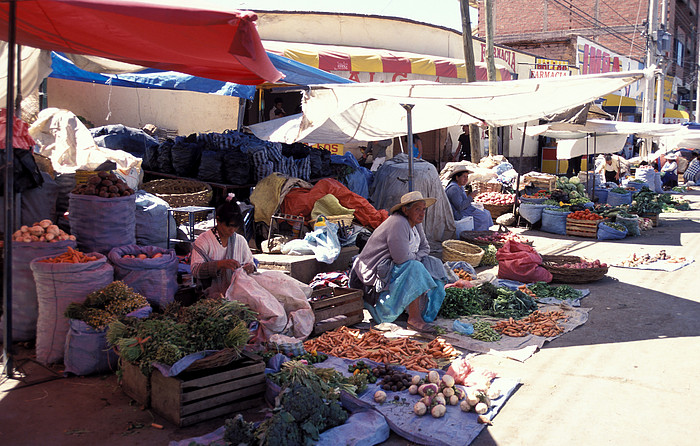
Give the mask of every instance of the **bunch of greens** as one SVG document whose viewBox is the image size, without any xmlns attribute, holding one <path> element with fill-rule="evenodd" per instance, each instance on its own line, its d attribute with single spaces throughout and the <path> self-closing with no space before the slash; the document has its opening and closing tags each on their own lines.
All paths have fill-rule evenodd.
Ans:
<svg viewBox="0 0 700 446">
<path fill-rule="evenodd" d="M 629 191 L 627 189 L 620 187 L 616 187 L 612 189 L 608 192 L 611 192 L 619 194 L 627 194 Z"/>
<path fill-rule="evenodd" d="M 480 262 L 479 266 L 493 266 L 498 264 L 496 256 L 497 250 L 494 244 L 490 244 L 484 248 L 484 254 Z"/>
<path fill-rule="evenodd" d="M 101 289 L 93 292 L 88 295 L 83 303 L 73 303 L 69 304 L 64 313 L 66 318 L 80 320 L 97 330 L 102 330 L 111 323 L 125 316 L 132 311 L 145 307 L 149 305 L 146 298 L 129 287 L 123 281 L 115 281 Z"/>
<path fill-rule="evenodd" d="M 453 319 L 463 316 L 480 315 L 499 317 L 511 317 L 518 318 L 528 315 L 537 309 L 537 305 L 531 297 L 520 291 L 513 291 L 507 288 L 498 288 L 489 282 L 480 286 L 466 289 L 450 288 L 446 289 L 446 296 L 440 309 L 439 315 L 446 318 Z"/>
<path fill-rule="evenodd" d="M 643 187 L 641 190 L 633 195 L 631 204 L 629 206 L 628 210 L 633 213 L 640 214 L 644 213 L 655 214 L 662 212 L 664 207 L 663 198 L 660 199 L 660 194 L 653 193 L 648 187 Z"/>
<path fill-rule="evenodd" d="M 190 354 L 206 350 L 219 350 L 230 347 L 240 353 L 251 336 L 247 325 L 255 319 L 255 313 L 242 303 L 235 301 L 228 301 L 222 298 L 202 299 L 189 307 L 182 307 L 176 302 L 167 306 L 163 314 L 154 314 L 145 319 L 128 318 L 110 323 L 107 332 L 107 341 L 116 348 L 122 358 L 137 365 L 146 375 L 150 374 L 153 362 L 171 365 Z"/>
<path fill-rule="evenodd" d="M 345 391 L 356 396 L 356 386 L 352 385 L 349 379 L 333 368 L 326 368 L 316 367 L 309 364 L 305 364 L 300 361 L 288 361 L 283 363 L 280 371 L 268 376 L 271 380 L 283 389 L 295 385 L 301 385 L 308 388 L 317 393 L 326 399 L 337 399 L 340 391 Z"/>
<path fill-rule="evenodd" d="M 527 287 L 539 298 L 555 298 L 561 300 L 572 300 L 582 298 L 582 292 L 568 285 L 552 286 L 545 282 L 537 282 Z"/>
<path fill-rule="evenodd" d="M 348 416 L 338 402 L 333 400 L 325 401 L 320 395 L 309 388 L 299 384 L 295 384 L 289 388 L 283 389 L 278 398 L 278 403 L 274 409 L 272 417 L 262 422 L 257 428 L 251 423 L 244 421 L 240 414 L 232 419 L 226 420 L 224 439 L 227 445 L 236 446 L 240 444 L 252 446 L 313 445 L 318 441 L 320 433 L 326 430 L 342 424 L 347 420 Z"/>
</svg>

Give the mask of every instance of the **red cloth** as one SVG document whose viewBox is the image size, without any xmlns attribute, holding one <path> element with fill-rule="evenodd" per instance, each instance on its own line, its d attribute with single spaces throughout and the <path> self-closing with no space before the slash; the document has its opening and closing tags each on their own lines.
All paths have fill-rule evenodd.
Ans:
<svg viewBox="0 0 700 446">
<path fill-rule="evenodd" d="M 16 148 L 31 150 L 35 144 L 35 142 L 28 132 L 29 126 L 27 123 L 15 117 L 14 119 L 13 132 L 13 147 Z M 5 149 L 6 145 L 5 141 L 6 131 L 7 109 L 3 107 L 0 111 L 0 148 Z"/>
<path fill-rule="evenodd" d="M 166 71 L 175 71 L 206 78 L 249 85 L 258 85 L 266 81 L 274 82 L 283 77 L 270 60 L 263 46 L 255 24 L 256 13 L 237 10 L 221 5 L 216 8 L 198 6 L 198 2 L 153 1 L 97 0 L 24 0 L 16 5 L 16 40 L 18 44 L 55 51 L 98 56 Z M 9 2 L 0 2 L 0 35 L 8 36 Z"/>
<path fill-rule="evenodd" d="M 359 195 L 354 193 L 337 180 L 326 178 L 317 182 L 312 189 L 298 188 L 293 189 L 285 196 L 280 210 L 284 213 L 294 215 L 301 215 L 308 220 L 314 205 L 317 200 L 328 194 L 334 195 L 339 201 L 342 206 L 351 209 L 355 209 L 354 216 L 362 225 L 375 229 L 388 217 L 388 213 L 385 209 L 378 210 L 371 205 L 366 199 Z"/>
<path fill-rule="evenodd" d="M 541 281 L 546 282 L 551 282 L 553 276 L 548 270 L 541 266 L 542 259 L 532 246 L 522 243 L 508 240 L 502 248 L 498 249 L 496 256 L 498 261 L 498 278 L 514 280 L 525 283 L 529 283 Z"/>
</svg>

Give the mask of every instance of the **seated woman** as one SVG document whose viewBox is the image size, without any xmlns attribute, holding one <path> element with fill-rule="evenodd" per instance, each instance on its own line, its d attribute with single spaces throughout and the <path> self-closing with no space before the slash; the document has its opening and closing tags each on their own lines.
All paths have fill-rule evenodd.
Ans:
<svg viewBox="0 0 700 446">
<path fill-rule="evenodd" d="M 255 338 L 259 341 L 265 341 L 275 334 L 284 334 L 300 339 L 306 338 L 313 330 L 314 314 L 307 299 L 311 293 L 311 288 L 279 271 L 269 271 L 257 274 L 252 253 L 245 238 L 236 231 L 243 226 L 243 218 L 239 207 L 231 193 L 226 201 L 216 208 L 216 224 L 214 228 L 199 235 L 194 243 L 191 258 L 191 267 L 193 276 L 206 285 L 205 294 L 209 297 L 219 297 L 224 295 L 226 299 L 240 301 L 258 313 L 259 328 Z"/>
<path fill-rule="evenodd" d="M 430 249 L 422 225 L 427 207 L 435 203 L 436 199 L 423 197 L 420 191 L 414 191 L 403 195 L 399 204 L 391 208 L 389 217 L 373 232 L 363 249 L 354 262 L 350 275 L 350 286 L 365 290 L 365 306 L 377 323 L 393 322 L 404 310 L 408 309 L 408 326 L 412 329 L 425 332 L 435 332 L 435 328 L 427 324 L 436 318 L 445 295 L 444 286 L 446 275 L 441 261 L 429 255 Z"/>
<path fill-rule="evenodd" d="M 676 161 L 677 157 L 676 153 L 669 153 L 664 156 L 666 160 L 662 167 L 660 172 L 662 184 L 662 187 L 666 188 L 670 188 L 674 187 L 678 185 L 678 165 Z"/>
<path fill-rule="evenodd" d="M 470 216 L 474 217 L 474 231 L 486 231 L 494 224 L 491 214 L 488 210 L 476 208 L 473 204 L 473 198 L 477 193 L 467 194 L 464 188 L 468 182 L 469 168 L 465 165 L 460 165 L 455 168 L 451 179 L 445 191 L 453 212 L 454 218 L 457 221 Z"/>
</svg>

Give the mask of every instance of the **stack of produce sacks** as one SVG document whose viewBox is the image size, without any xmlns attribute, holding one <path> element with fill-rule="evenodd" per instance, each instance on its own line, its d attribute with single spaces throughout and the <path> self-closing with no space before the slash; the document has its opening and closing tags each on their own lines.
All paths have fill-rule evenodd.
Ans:
<svg viewBox="0 0 700 446">
<path fill-rule="evenodd" d="M 135 243 L 135 192 L 113 173 L 105 172 L 100 172 L 87 178 L 87 183 L 78 185 L 69 196 L 69 215 L 72 234 L 76 236 L 79 248 L 84 251 L 106 254 L 114 247 Z"/>
<path fill-rule="evenodd" d="M 14 341 L 30 341 L 36 337 L 36 327 L 38 310 L 36 285 L 30 265 L 31 261 L 39 257 L 54 256 L 66 251 L 67 247 L 76 247 L 75 236 L 70 236 L 61 230 L 49 220 L 44 220 L 31 226 L 23 226 L 13 234 L 12 279 L 12 337 Z M 0 340 L 3 334 L 0 330 Z"/>
<path fill-rule="evenodd" d="M 107 261 L 106 257 L 98 253 L 84 254 L 69 247 L 66 252 L 54 257 L 45 257 L 37 258 L 31 261 L 30 267 L 33 272 L 36 285 L 38 304 L 36 356 L 39 363 L 48 364 L 63 360 L 65 339 L 69 326 L 68 320 L 64 317 L 64 312 L 70 303 L 77 302 L 83 302 L 90 293 L 106 286 L 113 281 L 113 268 Z"/>
</svg>

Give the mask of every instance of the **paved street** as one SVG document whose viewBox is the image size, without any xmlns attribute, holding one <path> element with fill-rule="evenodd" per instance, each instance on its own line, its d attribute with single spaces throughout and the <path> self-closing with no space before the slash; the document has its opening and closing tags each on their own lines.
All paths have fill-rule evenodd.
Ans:
<svg viewBox="0 0 700 446">
<path fill-rule="evenodd" d="M 494 425 L 485 429 L 472 444 L 476 446 L 499 445 L 696 445 L 700 436 L 699 409 L 700 391 L 695 383 L 700 373 L 700 262 L 671 273 L 611 268 L 608 276 L 599 282 L 585 285 L 592 293 L 582 301 L 582 306 L 592 308 L 584 325 L 548 344 L 523 363 L 482 354 L 473 360 L 476 365 L 488 367 L 505 377 L 518 379 L 523 382 L 494 420 Z M 221 418 L 178 430 L 158 416 L 133 404 L 120 390 L 115 374 L 97 377 L 60 379 L 7 392 L 16 382 L 3 380 L 0 389 L 0 436 L 2 445 L 72 445 L 83 444 L 107 446 L 136 445 L 166 445 L 171 440 L 180 440 L 213 431 L 222 424 Z M 614 263 L 633 252 L 653 254 L 664 248 L 670 255 L 700 257 L 700 191 L 688 194 L 694 211 L 661 214 L 661 226 L 646 232 L 640 237 L 611 242 L 597 242 L 530 231 L 522 233 L 534 240 L 536 249 L 543 254 L 576 254 Z M 28 363 L 32 380 L 49 374 L 38 367 Z M 406 441 L 394 435 L 384 445 L 404 445 Z M 152 428 L 152 422 L 163 425 L 164 429 Z"/>
</svg>

